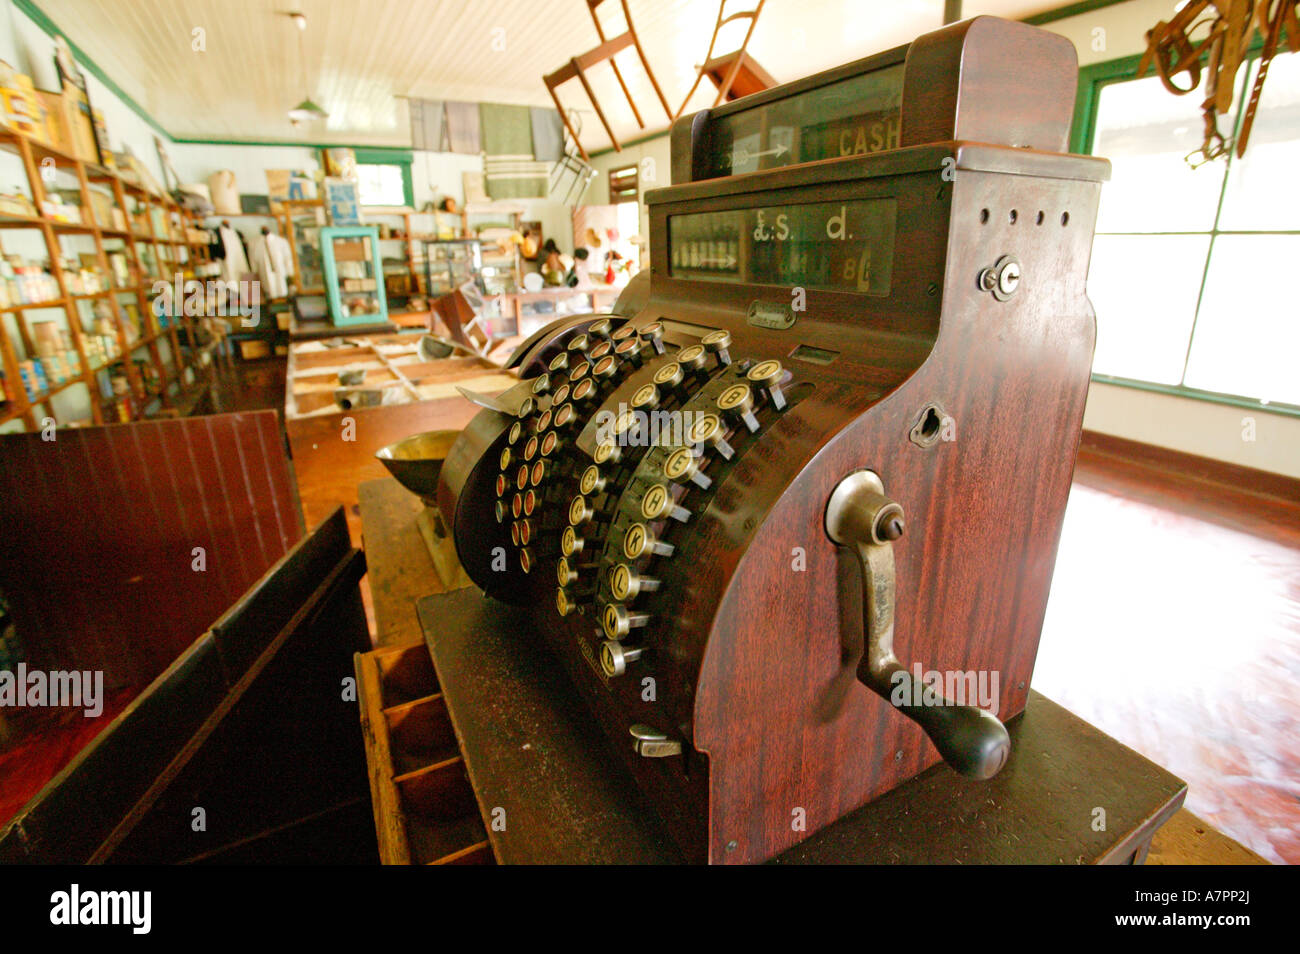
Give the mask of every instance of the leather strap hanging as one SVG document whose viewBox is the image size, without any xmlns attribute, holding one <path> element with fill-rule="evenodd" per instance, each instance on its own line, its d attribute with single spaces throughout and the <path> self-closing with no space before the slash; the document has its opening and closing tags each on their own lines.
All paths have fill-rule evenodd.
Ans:
<svg viewBox="0 0 1300 954">
<path fill-rule="evenodd" d="M 1237 157 L 1244 155 L 1269 64 L 1281 45 L 1284 32 L 1291 52 L 1300 52 L 1300 28 L 1297 24 L 1297 0 L 1189 0 L 1169 22 L 1161 21 L 1147 33 L 1148 45 L 1137 70 L 1140 77 L 1153 65 L 1165 88 L 1179 96 L 1201 88 L 1202 66 L 1206 71 L 1205 98 L 1201 105 L 1206 133 L 1200 151 L 1206 162 L 1226 155 L 1233 146 L 1219 130 L 1218 118 L 1231 110 L 1237 71 L 1244 62 L 1255 30 L 1265 39 L 1260 65 L 1235 144 Z M 1195 41 L 1189 35 L 1208 25 L 1205 35 Z M 1186 72 L 1186 86 L 1180 86 L 1174 79 Z"/>
</svg>

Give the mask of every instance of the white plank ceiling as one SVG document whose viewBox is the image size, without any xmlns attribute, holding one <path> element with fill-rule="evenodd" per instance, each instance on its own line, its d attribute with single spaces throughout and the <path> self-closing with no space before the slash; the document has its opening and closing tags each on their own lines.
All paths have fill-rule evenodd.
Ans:
<svg viewBox="0 0 1300 954">
<path fill-rule="evenodd" d="M 405 97 L 550 105 L 541 77 L 599 42 L 583 0 L 39 0 L 39 6 L 114 82 L 175 137 L 243 141 L 313 141 L 368 145 L 410 145 Z M 943 0 L 768 0 L 749 48 L 760 64 L 782 83 L 898 45 L 942 24 Z M 704 57 L 718 9 L 717 0 L 628 0 L 632 16 L 658 80 L 674 110 L 679 106 Z M 670 124 L 631 49 L 617 58 L 648 128 L 639 130 L 607 64 L 589 72 L 597 95 L 618 136 L 625 141 Z M 1058 6 L 1062 0 L 966 0 L 964 16 L 985 12 L 1019 19 Z M 584 145 L 595 150 L 609 144 L 577 81 L 561 88 L 562 102 L 581 111 Z M 328 120 L 293 128 L 286 112 L 308 94 L 329 112 Z M 609 37 L 623 31 L 619 0 L 606 0 L 599 10 Z M 300 58 L 298 30 L 285 14 L 295 9 L 309 17 Z M 706 79 L 690 108 L 709 106 L 714 92 Z M 752 7 L 757 0 L 731 0 L 728 11 Z M 197 29 L 204 30 L 205 51 L 192 50 Z M 733 49 L 739 39 L 724 34 L 718 51 Z"/>
</svg>

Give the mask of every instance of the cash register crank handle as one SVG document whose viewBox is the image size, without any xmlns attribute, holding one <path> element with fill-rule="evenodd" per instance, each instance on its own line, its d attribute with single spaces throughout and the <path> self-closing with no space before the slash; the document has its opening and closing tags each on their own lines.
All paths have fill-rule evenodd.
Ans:
<svg viewBox="0 0 1300 954">
<path fill-rule="evenodd" d="M 859 680 L 922 727 L 947 764 L 963 776 L 975 779 L 989 779 L 1003 767 L 1010 752 L 1010 742 L 1006 728 L 996 716 L 975 706 L 957 705 L 921 683 L 897 658 L 892 647 L 896 585 L 892 541 L 902 535 L 904 524 L 902 506 L 884 496 L 882 482 L 876 474 L 866 469 L 849 475 L 833 491 L 826 510 L 826 529 L 833 542 L 855 551 L 860 561 L 863 583 L 865 652 L 856 672 Z"/>
</svg>

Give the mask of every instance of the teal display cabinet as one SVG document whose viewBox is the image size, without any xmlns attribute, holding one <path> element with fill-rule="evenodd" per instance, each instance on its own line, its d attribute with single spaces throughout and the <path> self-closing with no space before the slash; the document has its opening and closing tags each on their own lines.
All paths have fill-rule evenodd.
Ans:
<svg viewBox="0 0 1300 954">
<path fill-rule="evenodd" d="M 320 243 L 330 320 L 336 326 L 348 326 L 382 324 L 388 321 L 385 287 L 377 226 L 349 226 L 345 227 L 325 227 L 320 230 Z"/>
</svg>

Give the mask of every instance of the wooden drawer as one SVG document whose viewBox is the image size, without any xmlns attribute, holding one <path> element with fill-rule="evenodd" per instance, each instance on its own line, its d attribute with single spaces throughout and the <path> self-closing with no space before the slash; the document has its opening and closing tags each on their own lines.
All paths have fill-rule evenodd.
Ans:
<svg viewBox="0 0 1300 954">
<path fill-rule="evenodd" d="M 427 649 L 422 642 L 355 655 L 359 703 L 381 861 L 386 864 L 495 864 L 482 820 Z"/>
</svg>

